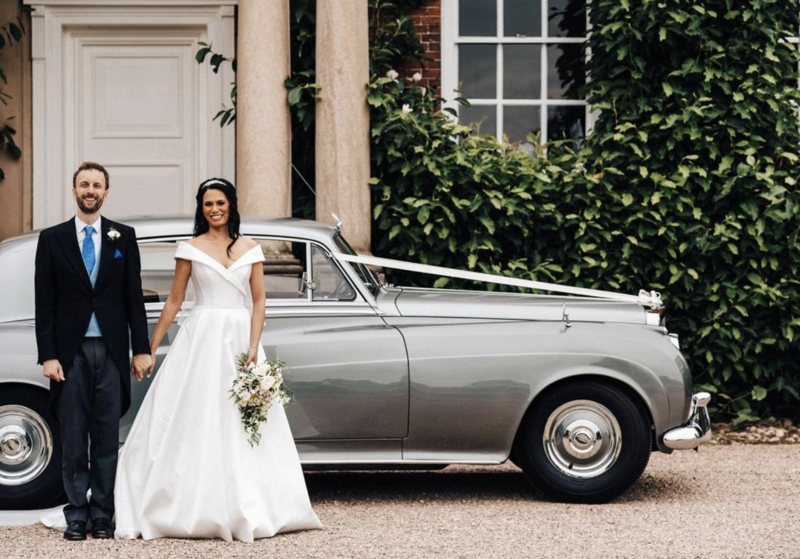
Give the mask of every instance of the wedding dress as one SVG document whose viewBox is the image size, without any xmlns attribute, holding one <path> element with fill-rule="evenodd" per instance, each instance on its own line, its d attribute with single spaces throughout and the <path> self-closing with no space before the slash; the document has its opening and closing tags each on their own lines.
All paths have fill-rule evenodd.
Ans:
<svg viewBox="0 0 800 559">
<path fill-rule="evenodd" d="M 260 246 L 255 246 L 227 268 L 201 250 L 185 242 L 179 242 L 175 257 L 192 261 L 191 279 L 196 302 L 190 317 L 181 326 L 143 402 L 120 455 L 116 480 L 116 537 L 153 539 L 158 537 L 235 539 L 249 541 L 288 531 L 322 527 L 311 506 L 294 441 L 282 405 L 271 406 L 266 425 L 262 425 L 260 446 L 251 447 L 241 423 L 239 411 L 228 394 L 236 374 L 235 357 L 249 348 L 252 301 L 249 286 L 252 264 L 264 261 Z M 262 347 L 258 346 L 259 362 L 266 358 Z"/>
</svg>

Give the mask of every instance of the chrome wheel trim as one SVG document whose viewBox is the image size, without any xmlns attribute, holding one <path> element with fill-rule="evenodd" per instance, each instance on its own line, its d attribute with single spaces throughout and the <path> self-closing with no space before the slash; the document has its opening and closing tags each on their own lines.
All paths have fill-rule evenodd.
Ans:
<svg viewBox="0 0 800 559">
<path fill-rule="evenodd" d="M 563 404 L 551 413 L 546 422 L 543 435 L 543 442 L 545 454 L 552 465 L 560 472 L 570 477 L 582 479 L 589 479 L 601 475 L 613 466 L 619 456 L 622 445 L 621 429 L 615 417 L 605 406 L 590 400 L 575 400 Z"/>
<path fill-rule="evenodd" d="M 50 463 L 53 451 L 53 441 L 51 432 L 45 420 L 35 411 L 23 406 L 15 405 L 0 406 L 0 486 L 16 486 L 28 483 L 42 474 Z"/>
</svg>

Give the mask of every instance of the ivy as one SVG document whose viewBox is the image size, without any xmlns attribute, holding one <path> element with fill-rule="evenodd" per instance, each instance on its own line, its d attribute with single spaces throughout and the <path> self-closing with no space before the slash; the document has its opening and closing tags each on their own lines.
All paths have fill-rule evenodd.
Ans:
<svg viewBox="0 0 800 559">
<path fill-rule="evenodd" d="M 800 319 L 798 191 L 800 148 L 797 45 L 788 40 L 798 31 L 798 2 L 760 0 L 695 2 L 680 0 L 621 3 L 617 0 L 593 0 L 590 9 L 592 28 L 586 97 L 601 114 L 579 152 L 560 142 L 542 146 L 532 158 L 516 146 L 455 124 L 437 109 L 441 102 L 411 81 L 375 73 L 370 84 L 374 253 L 397 258 L 566 284 L 636 293 L 641 287 L 663 290 L 669 329 L 678 332 L 699 388 L 715 393 L 715 416 L 744 422 L 767 413 L 792 415 L 797 408 Z M 389 271 L 396 283 L 422 282 L 426 279 Z M 455 285 L 442 278 L 435 286 Z"/>
</svg>

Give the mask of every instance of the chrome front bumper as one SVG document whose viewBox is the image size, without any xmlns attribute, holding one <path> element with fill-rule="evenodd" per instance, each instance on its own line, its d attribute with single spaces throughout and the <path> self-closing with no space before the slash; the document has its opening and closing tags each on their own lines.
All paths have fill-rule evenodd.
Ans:
<svg viewBox="0 0 800 559">
<path fill-rule="evenodd" d="M 710 402 L 711 396 L 706 391 L 692 395 L 692 406 L 688 421 L 685 425 L 670 430 L 665 433 L 663 437 L 664 446 L 674 450 L 684 450 L 697 449 L 697 447 L 710 441 L 711 437 L 711 425 L 709 413 L 706 406 Z"/>
</svg>

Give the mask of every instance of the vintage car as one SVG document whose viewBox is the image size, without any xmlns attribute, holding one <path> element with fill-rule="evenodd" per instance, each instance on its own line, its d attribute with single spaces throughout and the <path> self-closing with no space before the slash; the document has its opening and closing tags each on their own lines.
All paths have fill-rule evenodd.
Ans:
<svg viewBox="0 0 800 559">
<path fill-rule="evenodd" d="M 288 364 L 286 382 L 297 398 L 286 409 L 303 465 L 319 468 L 439 468 L 455 463 L 500 464 L 511 458 L 547 497 L 564 501 L 605 502 L 625 492 L 643 473 L 651 452 L 694 448 L 711 438 L 706 393 L 692 395 L 691 373 L 679 350 L 677 335 L 669 333 L 657 315 L 638 302 L 603 298 L 396 287 L 381 283 L 364 263 L 352 261 L 355 254 L 337 228 L 310 221 L 285 219 L 243 223 L 242 233 L 257 240 L 265 251 L 266 323 L 262 340 L 269 356 L 278 356 Z M 62 498 L 59 432 L 47 407 L 48 385 L 38 365 L 34 326 L 34 259 L 38 235 L 34 232 L 0 243 L 0 509 L 44 507 Z M 142 259 L 142 283 L 151 332 L 171 286 L 176 241 L 189 238 L 193 223 L 187 218 L 125 220 L 137 230 Z M 121 422 L 119 444 L 123 444 L 151 380 L 133 383 L 132 406 Z M 174 324 L 158 352 L 159 363 L 180 326 Z"/>
</svg>

